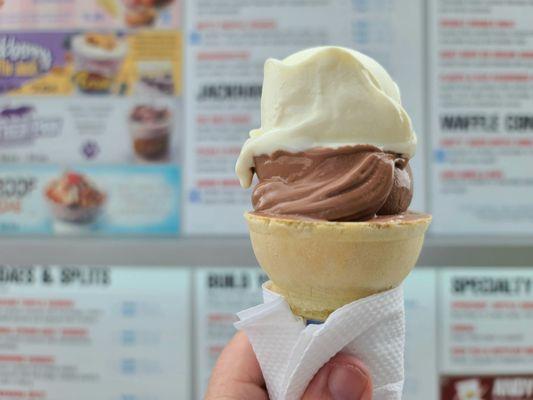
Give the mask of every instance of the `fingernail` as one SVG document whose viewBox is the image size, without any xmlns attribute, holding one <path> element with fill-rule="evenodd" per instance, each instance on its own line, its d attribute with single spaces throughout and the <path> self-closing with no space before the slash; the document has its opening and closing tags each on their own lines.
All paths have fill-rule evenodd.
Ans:
<svg viewBox="0 0 533 400">
<path fill-rule="evenodd" d="M 352 364 L 336 364 L 329 375 L 328 384 L 329 391 L 333 400 L 362 400 L 371 397 L 362 397 L 364 396 L 368 396 L 371 389 L 370 379 L 366 372 Z"/>
</svg>

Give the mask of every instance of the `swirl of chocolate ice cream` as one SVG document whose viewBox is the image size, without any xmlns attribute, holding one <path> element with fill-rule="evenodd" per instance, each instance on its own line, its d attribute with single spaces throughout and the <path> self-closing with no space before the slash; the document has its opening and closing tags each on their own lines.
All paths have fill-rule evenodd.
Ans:
<svg viewBox="0 0 533 400">
<path fill-rule="evenodd" d="M 412 177 L 410 168 L 407 160 L 395 154 L 384 152 L 376 147 L 367 145 L 341 147 L 336 149 L 316 148 L 301 152 L 293 153 L 285 151 L 277 151 L 271 155 L 255 156 L 254 161 L 254 170 L 260 180 L 253 192 L 252 200 L 255 211 L 259 213 L 301 217 L 332 221 L 362 221 L 371 219 L 379 215 L 389 215 L 400 214 L 408 209 L 413 193 Z"/>
</svg>

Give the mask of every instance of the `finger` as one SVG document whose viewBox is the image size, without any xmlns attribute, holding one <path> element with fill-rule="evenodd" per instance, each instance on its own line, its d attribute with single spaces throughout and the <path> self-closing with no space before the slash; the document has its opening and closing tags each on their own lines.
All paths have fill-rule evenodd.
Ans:
<svg viewBox="0 0 533 400">
<path fill-rule="evenodd" d="M 331 359 L 315 376 L 308 387 L 302 399 L 305 400 L 372 400 L 372 384 L 370 374 L 364 365 L 354 357 L 343 354 L 339 354 Z"/>
<path fill-rule="evenodd" d="M 259 364 L 247 337 L 244 333 L 238 332 L 221 354 L 213 371 L 205 400 L 268 400 L 265 388 L 265 384 Z"/>
</svg>

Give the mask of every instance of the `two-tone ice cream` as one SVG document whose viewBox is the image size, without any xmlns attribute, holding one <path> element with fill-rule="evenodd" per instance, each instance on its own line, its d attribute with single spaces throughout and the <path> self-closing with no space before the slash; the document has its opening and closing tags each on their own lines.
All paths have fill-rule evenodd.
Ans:
<svg viewBox="0 0 533 400">
<path fill-rule="evenodd" d="M 266 63 L 261 108 L 261 128 L 250 131 L 250 137 L 244 145 L 236 168 L 242 187 L 250 187 L 254 172 L 260 180 L 253 192 L 253 205 L 256 212 L 275 215 L 293 216 L 334 221 L 359 221 L 372 219 L 377 215 L 395 215 L 407 211 L 413 195 L 413 184 L 409 161 L 415 154 L 417 140 L 409 117 L 402 105 L 399 88 L 382 66 L 370 57 L 350 49 L 338 47 L 319 47 L 299 52 L 281 61 L 269 58 Z"/>
<path fill-rule="evenodd" d="M 429 215 L 408 211 L 413 193 L 413 180 L 408 161 L 414 156 L 417 142 L 410 119 L 402 105 L 399 89 L 387 72 L 374 60 L 353 50 L 337 47 L 319 47 L 299 52 L 281 61 L 270 58 L 266 63 L 261 108 L 261 127 L 251 131 L 237 162 L 236 171 L 243 187 L 251 187 L 254 174 L 259 178 L 252 195 L 254 211 L 245 214 L 256 259 L 270 278 L 266 288 L 284 297 L 295 315 L 321 322 L 342 306 L 400 285 L 416 263 L 431 219 Z"/>
</svg>

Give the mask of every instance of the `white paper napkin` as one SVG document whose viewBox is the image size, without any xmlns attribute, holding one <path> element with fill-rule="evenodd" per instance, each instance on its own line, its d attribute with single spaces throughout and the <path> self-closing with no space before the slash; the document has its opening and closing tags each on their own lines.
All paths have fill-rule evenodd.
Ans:
<svg viewBox="0 0 533 400">
<path fill-rule="evenodd" d="M 367 366 L 371 374 L 374 387 L 373 400 L 398 400 L 402 398 L 404 375 L 404 359 L 405 325 L 403 291 L 401 287 L 356 301 L 337 310 L 321 325 L 306 325 L 302 318 L 293 315 L 287 302 L 280 296 L 268 290 L 263 286 L 264 299 L 265 303 L 238 313 L 240 321 L 235 324 L 236 328 L 245 332 L 250 340 L 262 369 L 271 400 L 299 400 L 316 372 L 331 358 L 339 352 L 347 353 L 355 356 Z"/>
</svg>

